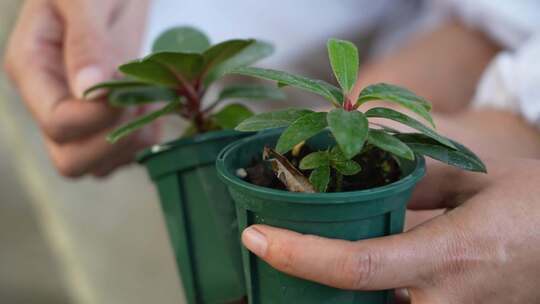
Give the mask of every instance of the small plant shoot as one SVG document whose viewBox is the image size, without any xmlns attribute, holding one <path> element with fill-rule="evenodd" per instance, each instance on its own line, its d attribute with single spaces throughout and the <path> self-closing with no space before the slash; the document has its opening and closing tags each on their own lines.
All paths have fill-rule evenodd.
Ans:
<svg viewBox="0 0 540 304">
<path fill-rule="evenodd" d="M 279 138 L 275 148 L 264 150 L 265 158 L 272 156 L 274 170 L 281 180 L 293 179 L 294 188 L 286 184 L 288 191 L 305 192 L 327 192 L 331 186 L 333 192 L 343 191 L 344 177 L 360 174 L 366 164 L 381 163 L 377 170 L 390 171 L 393 164 L 387 159 L 377 159 L 375 152 L 389 154 L 395 163 L 399 164 L 399 159 L 414 160 L 417 153 L 465 170 L 480 172 L 486 172 L 486 167 L 476 155 L 464 146 L 437 133 L 430 113 L 431 103 L 403 87 L 384 83 L 375 84 L 360 88 L 357 79 L 359 64 L 357 47 L 350 42 L 331 38 L 327 44 L 330 64 L 339 87 L 326 82 L 275 70 L 252 67 L 240 67 L 232 68 L 229 73 L 245 75 L 277 82 L 278 87 L 291 86 L 320 95 L 329 101 L 333 106 L 332 110 L 315 112 L 309 109 L 288 109 L 251 116 L 240 123 L 235 129 L 242 131 L 257 131 L 274 128 L 286 127 Z M 296 169 L 284 174 L 284 169 L 291 165 L 283 163 L 286 161 L 295 162 L 306 140 L 328 129 L 335 140 L 335 146 L 323 151 L 311 151 L 300 159 L 296 167 L 310 176 L 303 179 L 297 175 L 302 173 Z M 377 100 L 386 101 L 411 111 L 426 123 L 388 107 L 375 107 L 363 112 L 358 109 L 361 105 Z M 385 119 L 405 125 L 417 131 L 416 133 L 402 133 L 392 128 L 375 123 L 370 123 L 371 118 Z M 299 186 L 304 185 L 304 189 L 298 190 Z M 282 157 L 289 154 L 289 159 Z M 308 179 L 310 185 L 305 185 Z"/>
<path fill-rule="evenodd" d="M 167 114 L 176 114 L 189 121 L 190 125 L 184 133 L 184 137 L 191 136 L 209 131 L 235 128 L 238 123 L 253 115 L 247 107 L 239 103 L 230 103 L 223 107 L 219 107 L 224 101 L 241 99 L 246 100 L 277 100 L 286 98 L 283 92 L 276 87 L 251 84 L 232 85 L 224 88 L 215 100 L 207 104 L 203 104 L 209 87 L 224 76 L 226 71 L 247 66 L 270 55 L 273 51 L 272 46 L 267 43 L 250 39 L 234 39 L 211 45 L 210 41 L 204 33 L 192 27 L 176 27 L 165 32 L 155 40 L 151 55 L 121 65 L 118 70 L 124 75 L 124 79 L 101 83 L 89 88 L 85 93 L 85 97 L 96 90 L 107 90 L 109 103 L 116 107 L 141 106 L 150 103 L 163 102 L 164 106 L 155 112 L 149 113 L 113 131 L 107 138 L 110 142 L 114 142 L 149 123 Z"/>
</svg>

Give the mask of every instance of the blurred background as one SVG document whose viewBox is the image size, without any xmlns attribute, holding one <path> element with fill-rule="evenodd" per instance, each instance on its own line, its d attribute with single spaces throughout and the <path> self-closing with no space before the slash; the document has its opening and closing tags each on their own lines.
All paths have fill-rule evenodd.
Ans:
<svg viewBox="0 0 540 304">
<path fill-rule="evenodd" d="M 0 303 L 22 303 L 26 304 L 69 303 L 85 304 L 106 303 L 184 303 L 182 290 L 176 270 L 155 191 L 143 168 L 135 165 L 121 170 L 105 180 L 87 178 L 71 181 L 60 177 L 49 160 L 38 128 L 8 80 L 0 68 Z M 362 45 L 362 54 L 373 53 L 380 55 L 389 50 L 426 21 L 417 16 L 421 15 L 420 0 L 396 2 L 392 0 L 378 1 L 341 0 L 338 4 L 321 0 L 314 4 L 313 0 L 296 0 L 295 7 L 317 7 L 313 11 L 279 10 L 280 16 L 269 16 L 268 12 L 287 4 L 287 0 L 260 2 L 248 0 L 238 1 L 237 5 L 252 13 L 238 18 L 237 12 L 227 10 L 227 2 L 215 1 L 216 7 L 210 11 L 203 1 L 186 1 L 180 10 L 170 9 L 172 0 L 155 0 L 150 12 L 143 53 L 147 51 L 153 38 L 166 28 L 175 25 L 193 25 L 206 31 L 214 42 L 237 37 L 256 37 L 275 43 L 277 53 L 262 64 L 327 80 L 332 77 L 326 58 L 325 40 L 329 37 L 338 37 L 355 41 Z M 0 58 L 4 57 L 6 41 L 16 20 L 22 0 L 0 0 Z M 314 107 L 322 104 L 320 99 L 291 90 L 287 92 L 290 100 L 303 101 Z M 167 139 L 174 137 L 181 126 L 174 120 L 166 124 Z M 341 21 L 321 24 L 320 20 L 337 20 Z M 385 39 L 373 39 L 375 34 Z M 282 108 L 288 104 L 273 104 Z M 294 28 L 286 28 L 293 23 Z"/>
<path fill-rule="evenodd" d="M 5 73 L 0 69 L 0 303 L 18 304 L 49 303 L 182 303 L 183 297 L 154 190 L 143 169 L 137 166 L 122 170 L 104 182 L 89 178 L 71 182 L 58 176 L 51 164 L 45 151 L 39 130 L 7 81 Z M 6 41 L 16 19 L 21 0 L 1 0 L 0 5 L 0 57 L 3 57 Z"/>
<path fill-rule="evenodd" d="M 6 77 L 4 70 L 0 70 L 0 303 L 47 304 L 73 303 L 82 304 L 109 303 L 183 303 L 183 293 L 175 268 L 155 191 L 142 167 L 134 166 L 121 170 L 105 181 L 88 178 L 72 181 L 61 178 L 54 169 L 45 150 L 39 129 Z M 236 37 L 260 37 L 258 32 L 267 33 L 262 38 L 271 41 L 286 41 L 277 46 L 278 53 L 271 59 L 290 70 L 310 74 L 324 74 L 323 78 L 329 78 L 324 41 L 335 33 L 347 33 L 347 27 L 358 22 L 353 15 L 328 26 L 314 39 L 300 27 L 295 34 L 283 39 L 283 31 L 275 31 L 275 21 L 271 18 L 259 23 L 260 16 L 274 7 L 272 3 L 245 3 L 258 12 L 243 21 L 224 16 L 222 7 L 211 11 L 196 2 L 186 3 L 182 12 L 169 9 L 170 1 L 155 1 L 149 17 L 149 25 L 143 50 L 148 50 L 152 39 L 167 27 L 180 23 L 198 26 L 208 32 L 216 41 Z M 16 20 L 22 1 L 16 0 L 1 0 L 0 5 L 0 57 L 3 58 L 6 42 Z M 332 9 L 316 11 L 316 15 L 302 26 L 307 30 L 318 23 L 325 13 L 340 16 L 357 4 L 348 0 L 341 5 L 327 5 Z M 315 47 L 295 47 L 291 40 L 302 39 Z M 279 17 L 295 22 L 298 12 L 291 11 Z M 170 122 L 169 129 L 175 129 L 179 125 Z M 257 24 L 258 29 L 254 29 L 248 24 Z M 190 12 L 205 12 L 191 15 Z"/>
</svg>

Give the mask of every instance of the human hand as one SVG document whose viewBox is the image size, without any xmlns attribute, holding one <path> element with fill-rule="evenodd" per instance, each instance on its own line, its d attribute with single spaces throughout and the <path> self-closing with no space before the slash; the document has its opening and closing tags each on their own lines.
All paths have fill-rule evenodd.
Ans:
<svg viewBox="0 0 540 304">
<path fill-rule="evenodd" d="M 277 269 L 289 274 L 338 288 L 357 290 L 374 290 L 396 288 L 407 288 L 412 304 L 430 303 L 537 303 L 540 299 L 540 291 L 537 286 L 540 275 L 540 185 L 540 162 L 529 160 L 488 161 L 489 175 L 474 174 L 452 169 L 448 170 L 441 165 L 429 167 L 427 176 L 418 186 L 409 207 L 415 209 L 448 208 L 452 210 L 402 234 L 354 242 L 321 238 L 262 225 L 251 226 L 243 232 L 242 239 L 246 247 Z"/>
<path fill-rule="evenodd" d="M 68 177 L 78 177 L 88 173 L 98 176 L 106 175 L 116 168 L 132 161 L 136 150 L 155 143 L 158 129 L 153 125 L 114 145 L 107 144 L 105 137 L 115 126 L 139 113 L 124 111 L 110 107 L 105 100 L 87 101 L 82 100 L 82 92 L 93 84 L 113 78 L 117 64 L 137 55 L 146 19 L 147 0 L 26 0 L 23 6 L 7 47 L 5 62 L 6 70 L 17 86 L 27 107 L 33 115 L 43 132 L 47 149 L 56 167 L 61 174 Z"/>
</svg>

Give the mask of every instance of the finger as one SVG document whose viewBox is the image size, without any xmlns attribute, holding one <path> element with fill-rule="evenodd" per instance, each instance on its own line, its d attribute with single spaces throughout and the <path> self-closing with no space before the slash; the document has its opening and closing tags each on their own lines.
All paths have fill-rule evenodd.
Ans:
<svg viewBox="0 0 540 304">
<path fill-rule="evenodd" d="M 109 17 L 115 7 L 114 4 L 117 1 L 108 1 L 102 5 L 96 5 L 86 1 L 63 1 L 58 6 L 59 11 L 63 15 L 65 22 L 64 59 L 66 66 L 67 78 L 73 95 L 78 98 L 82 98 L 85 90 L 99 82 L 107 80 L 113 76 L 114 66 L 111 60 L 115 55 L 111 46 L 108 42 L 108 25 Z"/>
<path fill-rule="evenodd" d="M 6 69 L 18 88 L 26 104 L 48 137 L 54 142 L 62 142 L 85 136 L 94 132 L 100 131 L 109 126 L 118 118 L 118 111 L 111 110 L 109 106 L 104 103 L 74 102 L 66 82 L 63 60 L 63 44 L 64 26 L 55 9 L 51 6 L 49 1 L 34 0 L 25 2 L 17 24 L 8 44 L 5 60 Z"/>
<path fill-rule="evenodd" d="M 98 133 L 91 137 L 62 144 L 57 144 L 48 140 L 45 141 L 47 148 L 56 167 L 63 176 L 72 178 L 79 177 L 94 170 L 102 165 L 108 160 L 120 155 L 136 142 L 141 146 L 148 146 L 154 144 L 156 138 L 144 132 L 136 133 L 126 137 L 114 144 L 107 142 L 105 138 L 113 129 L 108 129 L 103 132 Z"/>
<path fill-rule="evenodd" d="M 122 157 L 114 159 L 113 161 L 109 161 L 96 169 L 91 173 L 95 178 L 99 178 L 99 179 L 107 177 L 114 171 L 122 167 L 129 165 L 133 163 L 135 159 L 135 155 L 131 153 L 132 154 L 126 155 L 122 155 Z"/>
<path fill-rule="evenodd" d="M 135 159 L 137 153 L 142 150 L 153 144 L 156 144 L 159 140 L 159 127 L 155 124 L 146 127 L 141 131 L 137 135 L 137 139 L 130 146 L 125 148 L 116 158 L 107 160 L 101 165 L 94 170 L 93 169 L 92 175 L 99 178 L 105 177 L 111 174 L 115 170 L 123 166 L 131 164 Z M 138 138 L 146 138 L 147 140 L 142 141 Z"/>
<path fill-rule="evenodd" d="M 453 234 L 454 229 L 442 215 L 435 220 L 402 234 L 354 242 L 332 239 L 328 239 L 310 235 L 305 235 L 290 231 L 263 225 L 255 225 L 247 228 L 242 235 L 242 241 L 247 248 L 267 262 L 275 268 L 288 274 L 338 288 L 354 290 L 377 290 L 430 285 L 429 279 L 445 260 L 450 251 L 448 246 L 453 246 L 457 237 Z"/>
</svg>

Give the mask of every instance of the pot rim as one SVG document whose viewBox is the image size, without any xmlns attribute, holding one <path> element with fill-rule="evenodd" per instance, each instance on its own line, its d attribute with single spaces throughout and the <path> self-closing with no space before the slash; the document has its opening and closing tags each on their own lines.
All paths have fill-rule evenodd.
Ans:
<svg viewBox="0 0 540 304">
<path fill-rule="evenodd" d="M 187 146 L 201 143 L 221 139 L 233 135 L 242 133 L 233 129 L 224 130 L 212 131 L 187 138 L 180 138 L 162 143 L 154 145 L 139 152 L 136 157 L 136 161 L 139 163 L 143 163 L 154 157 L 172 149 L 181 148 Z"/>
<path fill-rule="evenodd" d="M 361 190 L 344 192 L 322 193 L 301 193 L 269 188 L 256 185 L 243 180 L 227 169 L 226 160 L 242 146 L 262 136 L 270 137 L 282 132 L 278 131 L 276 132 L 266 132 L 253 136 L 242 139 L 230 144 L 221 151 L 216 160 L 216 168 L 220 177 L 227 185 L 244 191 L 248 191 L 251 195 L 262 198 L 271 198 L 274 200 L 284 200 L 290 202 L 309 204 L 337 204 L 362 201 L 388 197 L 404 191 L 414 186 L 425 174 L 425 158 L 421 155 L 415 153 L 415 168 L 407 175 L 395 182 L 384 186 Z"/>
</svg>

